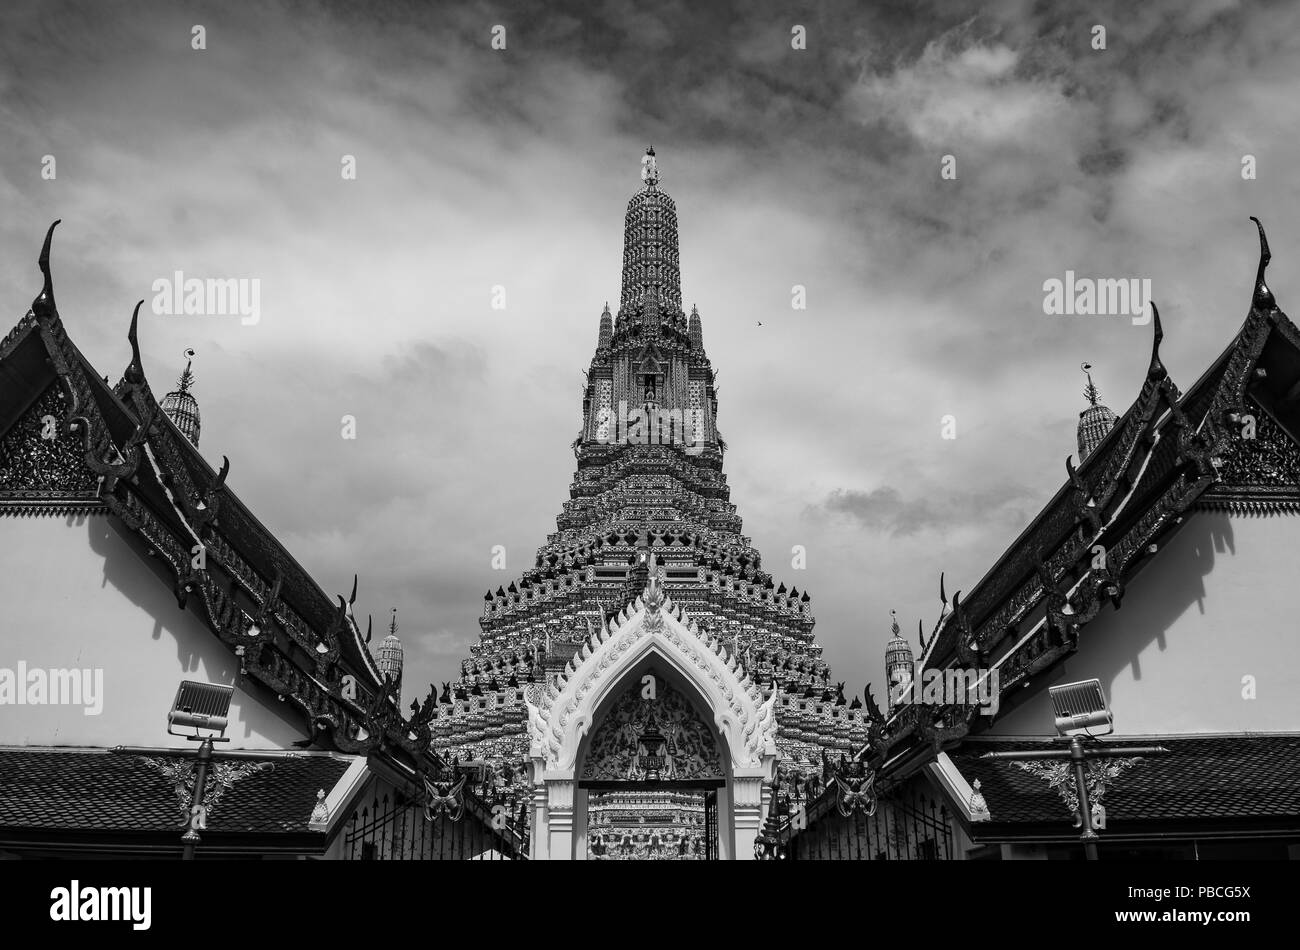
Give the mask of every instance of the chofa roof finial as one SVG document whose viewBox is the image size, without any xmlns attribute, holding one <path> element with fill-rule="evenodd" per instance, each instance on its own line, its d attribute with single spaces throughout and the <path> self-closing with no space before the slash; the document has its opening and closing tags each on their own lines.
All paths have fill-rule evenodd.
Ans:
<svg viewBox="0 0 1300 950">
<path fill-rule="evenodd" d="M 1271 259 L 1271 254 L 1264 229 L 1261 221 L 1257 217 L 1251 216 L 1251 220 L 1255 222 L 1258 229 L 1260 244 L 1260 255 L 1252 302 L 1253 309 L 1262 310 L 1277 310 L 1276 300 L 1265 282 L 1265 270 Z"/>
<path fill-rule="evenodd" d="M 1148 380 L 1158 380 L 1168 375 L 1160 359 L 1159 348 L 1164 336 L 1161 320 L 1157 306 L 1153 300 L 1149 303 L 1152 311 L 1153 335 L 1153 341 L 1152 350 L 1148 372 Z"/>
<path fill-rule="evenodd" d="M 41 293 L 32 304 L 33 313 L 39 316 L 54 312 L 54 302 L 51 271 L 50 266 L 50 253 L 54 229 L 62 221 L 58 219 L 53 222 L 47 231 L 38 260 L 38 264 L 43 276 L 43 287 Z"/>
<path fill-rule="evenodd" d="M 143 381 L 144 375 L 141 356 L 138 341 L 138 314 L 145 300 L 139 300 L 135 306 L 128 331 L 128 339 L 132 352 L 132 359 L 124 374 L 129 383 L 139 383 Z"/>
</svg>

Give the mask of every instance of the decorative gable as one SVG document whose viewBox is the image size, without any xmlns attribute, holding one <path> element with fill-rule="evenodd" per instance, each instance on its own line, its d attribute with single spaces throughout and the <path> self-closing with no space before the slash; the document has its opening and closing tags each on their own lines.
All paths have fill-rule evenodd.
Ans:
<svg viewBox="0 0 1300 950">
<path fill-rule="evenodd" d="M 0 501 L 38 501 L 93 500 L 97 497 L 98 477 L 85 466 L 82 451 L 60 424 L 65 412 L 57 383 L 51 383 L 41 395 L 0 439 Z"/>
</svg>

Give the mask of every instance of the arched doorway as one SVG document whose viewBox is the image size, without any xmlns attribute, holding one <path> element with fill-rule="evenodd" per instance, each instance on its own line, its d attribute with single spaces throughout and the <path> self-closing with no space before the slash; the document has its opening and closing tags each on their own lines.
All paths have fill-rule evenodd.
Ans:
<svg viewBox="0 0 1300 950">
<path fill-rule="evenodd" d="M 583 740 L 577 761 L 575 803 L 575 844 L 580 858 L 599 860 L 691 860 L 719 858 L 722 838 L 718 810 L 719 795 L 726 802 L 729 756 L 723 748 L 725 741 L 701 712 L 702 697 L 653 651 L 624 675 L 622 692 L 612 691 L 593 721 L 595 727 Z"/>
<path fill-rule="evenodd" d="M 632 730 L 624 730 L 623 742 L 644 736 L 648 710 L 635 706 L 647 675 L 667 688 L 682 717 L 681 729 L 689 725 L 698 744 L 704 725 L 717 753 L 720 775 L 705 775 L 698 761 L 688 766 L 674 758 L 674 768 L 690 768 L 697 777 L 684 780 L 713 795 L 718 857 L 725 859 L 753 859 L 753 842 L 766 815 L 776 756 L 775 691 L 767 699 L 717 640 L 706 635 L 663 593 L 661 576 L 653 576 L 645 591 L 580 649 L 557 680 L 528 695 L 531 777 L 534 791 L 531 854 L 538 859 L 584 859 L 588 852 L 589 793 L 607 791 L 595 786 L 605 782 L 648 782 L 650 778 L 610 778 L 598 769 L 623 767 L 625 777 L 646 772 L 643 756 L 635 745 L 624 762 L 615 745 L 603 746 L 594 758 L 587 754 L 614 710 L 615 740 L 621 714 L 635 719 Z M 588 777 L 579 772 L 590 763 L 593 771 Z M 653 792 L 669 788 L 660 784 L 647 789 Z M 661 762 L 658 783 L 665 781 Z"/>
</svg>

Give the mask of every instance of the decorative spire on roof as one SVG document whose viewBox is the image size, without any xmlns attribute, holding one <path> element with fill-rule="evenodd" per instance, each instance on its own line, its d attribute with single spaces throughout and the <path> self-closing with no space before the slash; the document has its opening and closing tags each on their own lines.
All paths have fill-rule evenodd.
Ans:
<svg viewBox="0 0 1300 950">
<path fill-rule="evenodd" d="M 608 302 L 606 302 L 599 321 L 598 342 L 598 348 L 607 348 L 611 343 L 613 331 L 613 327 L 612 318 Z"/>
<path fill-rule="evenodd" d="M 402 675 L 404 652 L 400 639 L 396 636 L 397 626 L 397 608 L 393 607 L 389 634 L 381 643 L 376 653 L 376 665 L 382 675 L 386 680 L 393 681 L 400 687 Z"/>
<path fill-rule="evenodd" d="M 1260 242 L 1260 255 L 1252 303 L 1253 309 L 1264 311 L 1277 309 L 1275 298 L 1265 282 L 1265 270 L 1271 259 L 1271 254 L 1264 229 L 1261 221 L 1257 217 L 1251 216 L 1251 220 L 1257 224 Z"/>
<path fill-rule="evenodd" d="M 646 186 L 630 199 L 625 217 L 625 234 L 622 282 L 619 311 L 621 326 L 625 315 L 634 312 L 646 296 L 654 300 L 668 313 L 680 314 L 681 304 L 677 222 L 675 206 L 672 198 L 658 188 L 659 176 L 653 148 L 649 148 L 642 160 L 641 176 Z"/>
<path fill-rule="evenodd" d="M 886 673 L 888 684 L 888 710 L 891 715 L 913 677 L 913 651 L 911 645 L 901 634 L 901 629 L 897 620 L 896 611 L 891 610 L 891 623 L 892 638 L 887 644 L 885 654 Z"/>
<path fill-rule="evenodd" d="M 1099 393 L 1092 379 L 1090 372 L 1091 368 L 1091 364 L 1085 362 L 1081 364 L 1081 369 L 1085 372 L 1088 382 L 1084 392 L 1085 397 L 1089 400 L 1090 405 L 1094 407 L 1098 405 L 1098 399 Z"/>
<path fill-rule="evenodd" d="M 1099 403 L 1099 392 L 1092 379 L 1090 371 L 1092 367 L 1090 363 L 1084 362 L 1080 365 L 1088 380 L 1083 394 L 1089 402 L 1089 407 L 1081 412 L 1077 428 L 1077 441 L 1079 458 L 1081 463 L 1099 446 L 1116 422 L 1117 418 L 1114 412 L 1104 405 Z"/>
<path fill-rule="evenodd" d="M 657 185 L 659 178 L 655 153 L 652 145 L 647 148 L 646 152 L 641 161 L 641 178 L 646 184 L 647 188 L 653 188 Z"/>
<path fill-rule="evenodd" d="M 162 409 L 181 432 L 193 445 L 198 446 L 200 433 L 200 416 L 197 402 L 190 390 L 195 382 L 191 367 L 195 351 L 188 347 L 183 353 L 187 361 L 186 366 L 178 379 L 177 388 L 165 395 L 160 404 Z"/>
<path fill-rule="evenodd" d="M 701 351 L 703 350 L 702 331 L 702 325 L 700 316 L 697 307 L 693 304 L 688 325 L 688 335 L 692 348 Z"/>
</svg>

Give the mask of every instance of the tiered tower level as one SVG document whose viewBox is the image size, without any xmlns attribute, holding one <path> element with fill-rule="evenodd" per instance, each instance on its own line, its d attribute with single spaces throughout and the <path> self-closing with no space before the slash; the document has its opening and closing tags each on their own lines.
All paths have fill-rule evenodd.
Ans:
<svg viewBox="0 0 1300 950">
<path fill-rule="evenodd" d="M 688 317 L 681 305 L 677 212 L 673 200 L 661 187 L 652 148 L 642 162 L 643 188 L 629 200 L 625 220 L 621 295 L 616 317 L 606 307 L 599 318 L 596 349 L 586 376 L 582 428 L 573 444 L 578 468 L 555 530 L 538 551 L 534 565 L 515 581 L 486 594 L 479 641 L 463 668 L 434 724 L 435 746 L 462 760 L 525 761 L 523 689 L 561 670 L 588 637 L 645 588 L 651 567 L 662 568 L 668 594 L 707 632 L 723 642 L 767 693 L 774 681 L 781 687 L 780 744 L 787 771 L 819 770 L 823 748 L 834 755 L 860 747 L 868 726 L 857 701 L 849 708 L 830 675 L 814 637 L 810 595 L 773 579 L 743 530 L 722 469 L 725 444 L 718 431 L 715 374 L 704 348 L 701 316 L 693 306 Z"/>
</svg>

